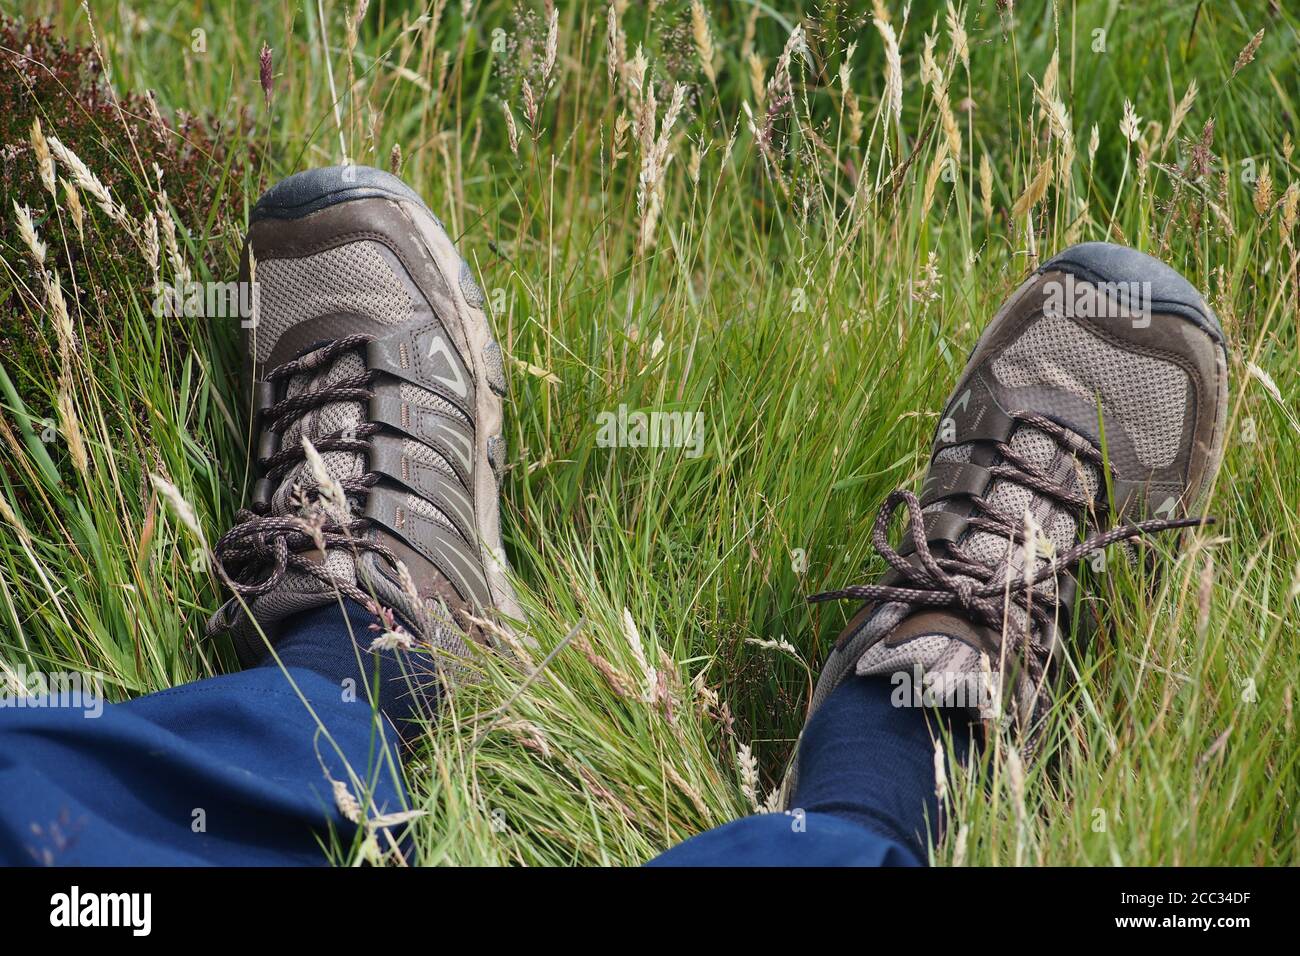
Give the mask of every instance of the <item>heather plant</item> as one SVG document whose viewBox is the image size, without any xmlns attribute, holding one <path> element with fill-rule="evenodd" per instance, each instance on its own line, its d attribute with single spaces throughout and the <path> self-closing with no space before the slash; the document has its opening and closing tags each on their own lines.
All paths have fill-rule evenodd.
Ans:
<svg viewBox="0 0 1300 956">
<path fill-rule="evenodd" d="M 12 211 L 15 204 L 32 209 L 39 228 L 46 231 L 61 262 L 68 294 L 111 295 L 90 281 L 94 254 L 130 288 L 148 289 L 154 278 L 147 258 L 134 243 L 122 243 L 123 233 L 154 216 L 164 196 L 175 234 L 169 244 L 210 268 L 227 267 L 231 240 L 242 217 L 246 170 L 255 163 L 253 150 L 243 142 L 242 115 L 232 119 L 230 129 L 182 109 L 164 111 L 150 90 L 115 92 L 93 45 L 72 45 L 47 21 L 0 16 L 0 99 L 7 107 L 0 114 L 0 191 L 7 214 L 0 218 L 0 243 L 11 249 L 19 247 Z M 10 259 L 11 273 L 0 278 L 0 347 L 25 357 L 22 368 L 33 367 L 51 337 L 42 325 L 41 312 L 22 291 L 37 276 L 16 257 Z M 86 346 L 95 348 L 117 332 L 109 308 L 107 324 L 89 323 Z M 113 199 L 107 209 L 94 196 L 97 188 Z M 50 139 L 68 162 L 50 155 Z M 27 382 L 17 382 L 21 393 L 31 395 Z"/>
</svg>

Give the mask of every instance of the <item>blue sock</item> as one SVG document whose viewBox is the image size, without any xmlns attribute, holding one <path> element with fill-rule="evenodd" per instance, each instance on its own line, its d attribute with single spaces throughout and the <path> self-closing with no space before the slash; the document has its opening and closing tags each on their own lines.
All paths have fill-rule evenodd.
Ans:
<svg viewBox="0 0 1300 956">
<path fill-rule="evenodd" d="M 927 838 L 937 843 L 941 823 L 934 776 L 934 740 L 942 728 L 952 734 L 955 757 L 964 764 L 972 747 L 971 717 L 967 712 L 893 706 L 891 682 L 885 676 L 853 677 L 834 691 L 809 722 L 801 741 L 799 783 L 791 805 L 807 812 L 828 813 L 867 828 L 914 851 L 922 863 L 926 860 Z"/>
<path fill-rule="evenodd" d="M 372 652 L 367 648 L 380 633 L 370 629 L 376 618 L 352 600 L 344 599 L 345 616 L 336 602 L 295 615 L 282 622 L 274 646 L 281 663 L 286 667 L 301 667 L 315 672 L 346 689 L 349 680 L 358 700 L 368 701 L 373 693 L 375 703 L 405 738 L 419 731 L 419 725 L 412 718 L 430 718 L 434 714 L 438 695 L 435 676 L 428 667 L 423 656 L 406 654 L 391 650 Z M 275 658 L 268 653 L 256 667 L 278 667 Z"/>
</svg>

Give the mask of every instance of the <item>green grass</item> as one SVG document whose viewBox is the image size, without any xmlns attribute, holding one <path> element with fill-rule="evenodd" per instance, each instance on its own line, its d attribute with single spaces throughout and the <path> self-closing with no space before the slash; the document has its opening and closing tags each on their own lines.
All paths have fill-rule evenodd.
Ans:
<svg viewBox="0 0 1300 956">
<path fill-rule="evenodd" d="M 604 4 L 560 3 L 554 82 L 545 88 L 542 3 L 475 2 L 467 25 L 457 3 L 438 5 L 436 22 L 414 27 L 420 4 L 374 0 L 350 52 L 341 7 L 294 3 L 195 3 L 90 4 L 117 90 L 155 89 L 163 109 L 213 115 L 228 132 L 222 148 L 259 155 L 245 182 L 223 183 L 214 216 L 181 224 L 186 255 L 199 277 L 232 278 L 247 204 L 280 175 L 342 158 L 386 167 L 399 146 L 403 174 L 440 214 L 481 278 L 511 372 L 504 526 L 537 646 L 532 663 L 486 662 L 487 681 L 457 697 L 408 769 L 422 863 L 636 864 L 689 835 L 752 810 L 738 763 L 746 747 L 758 758 L 760 803 L 779 781 L 820 663 L 851 607 L 806 604 L 805 595 L 880 572 L 867 538 L 879 504 L 893 488 L 918 484 L 938 412 L 984 322 L 1033 266 L 1071 241 L 1121 240 L 1167 260 L 1207 293 L 1232 346 L 1228 457 L 1208 509 L 1220 524 L 1181 540 L 1168 537 L 1158 582 L 1118 562 L 1092 581 L 1106 627 L 1071 659 L 1081 679 L 1064 693 L 1050 738 L 1058 752 L 1017 779 L 1007 741 L 998 738 L 971 772 L 949 771 L 955 835 L 933 851 L 937 863 L 1293 864 L 1300 846 L 1296 723 L 1300 478 L 1295 208 L 1282 195 L 1300 177 L 1288 132 L 1297 113 L 1296 16 L 1266 3 L 1017 3 L 1013 19 L 989 3 L 965 5 L 970 67 L 955 59 L 941 3 L 888 4 L 902 45 L 902 117 L 886 115 L 882 36 L 853 4 L 709 4 L 717 81 L 708 80 L 690 36 L 690 3 L 631 4 L 621 19 L 629 57 L 643 44 L 662 117 L 674 83 L 687 84 L 686 108 L 673 129 L 654 244 L 641 247 L 637 188 L 643 157 L 627 83 L 609 84 Z M 222 533 L 246 493 L 247 402 L 236 384 L 233 324 L 153 318 L 148 294 L 109 269 L 71 301 L 77 330 L 109 332 L 66 362 L 89 465 L 76 469 L 56 407 L 62 360 L 55 347 L 0 359 L 5 448 L 0 495 L 16 515 L 0 534 L 0 661 L 10 668 L 102 670 L 119 699 L 211 674 L 232 665 L 228 649 L 201 640 L 203 620 L 221 598 L 192 538 L 152 494 L 147 475 L 165 474 L 195 506 L 209 541 Z M 619 408 L 704 413 L 704 454 L 597 447 L 597 414 Z M 754 52 L 768 84 L 794 23 L 810 37 L 764 147 L 749 126 L 767 124 L 747 55 Z M 2 287 L 31 305 L 37 335 L 56 341 L 26 251 L 7 231 Z M 39 213 L 54 266 L 116 240 L 98 208 L 88 249 L 53 204 Z M 1055 56 L 1071 143 L 1044 117 L 1034 95 Z M 75 4 L 20 4 L 49 10 L 64 34 L 89 43 L 88 21 Z M 933 31 L 948 104 L 919 78 L 924 33 Z M 663 681 L 652 703 L 625 627 L 625 610 Z M 274 48 L 275 91 L 268 109 L 257 81 L 260 39 Z M 1214 168 L 1199 177 L 1188 160 L 1211 119 Z M 1143 116 L 1136 144 L 1120 134 L 1125 99 Z M 526 674 L 579 623 L 578 635 L 526 686 Z M 1172 138 L 1170 117 L 1193 79 L 1200 90 Z M 945 108 L 962 141 L 945 177 Z M 1027 211 L 1020 200 L 1050 160 L 1044 192 Z M 127 150 L 117 152 L 126 183 L 147 181 Z M 523 77 L 540 103 L 535 129 L 525 121 Z M 1263 27 L 1263 44 L 1234 77 L 1237 55 Z M 511 151 L 503 102 L 519 130 L 518 155 Z M 847 97 L 840 66 L 856 42 Z M 326 63 L 341 99 L 336 123 Z M 754 643 L 787 640 L 797 653 Z"/>
</svg>

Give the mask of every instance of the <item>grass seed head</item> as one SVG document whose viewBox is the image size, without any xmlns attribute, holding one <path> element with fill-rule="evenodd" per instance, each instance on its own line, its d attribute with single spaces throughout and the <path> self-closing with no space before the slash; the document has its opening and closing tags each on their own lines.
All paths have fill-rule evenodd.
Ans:
<svg viewBox="0 0 1300 956">
<path fill-rule="evenodd" d="M 1253 61 L 1264 37 L 1265 31 L 1262 27 L 1243 48 L 1234 63 L 1229 79 L 1235 78 L 1238 73 Z"/>
<path fill-rule="evenodd" d="M 608 80 L 611 86 L 616 89 L 626 61 L 626 37 L 622 30 L 619 20 L 619 10 L 616 4 L 612 3 L 608 6 L 607 17 L 607 51 L 606 56 Z"/>
<path fill-rule="evenodd" d="M 982 210 L 986 221 L 991 221 L 993 216 L 993 182 L 991 166 L 987 153 L 982 153 L 979 170 L 979 176 Z"/>
<path fill-rule="evenodd" d="M 84 231 L 85 211 L 80 197 L 80 193 L 73 183 L 66 178 L 62 178 L 61 181 L 66 205 L 78 234 L 78 240 L 84 242 Z"/>
<path fill-rule="evenodd" d="M 39 117 L 34 117 L 30 132 L 30 138 L 37 163 L 39 176 L 44 187 L 51 196 L 55 196 L 55 173 L 53 161 L 48 143 L 43 134 Z"/>
<path fill-rule="evenodd" d="M 518 156 L 519 150 L 519 136 L 512 112 L 508 103 L 502 100 L 502 109 L 504 114 L 506 125 L 509 147 L 513 155 Z"/>
<path fill-rule="evenodd" d="M 82 190 L 94 198 L 105 215 L 120 225 L 129 228 L 130 222 L 125 211 L 112 197 L 108 189 L 103 183 L 70 148 L 66 147 L 57 137 L 50 136 L 47 143 L 58 162 L 68 170 L 75 184 Z"/>
<path fill-rule="evenodd" d="M 1176 134 L 1192 108 L 1198 92 L 1196 80 L 1191 79 L 1184 95 L 1175 107 L 1171 115 L 1170 124 L 1164 140 L 1164 147 L 1167 148 L 1172 142 Z"/>
<path fill-rule="evenodd" d="M 273 51 L 264 41 L 259 53 L 259 84 L 264 96 L 265 103 L 269 108 L 274 90 L 274 82 L 272 56 Z"/>
<path fill-rule="evenodd" d="M 167 504 L 173 513 L 206 550 L 206 539 L 194 508 L 181 494 L 175 485 L 158 475 L 150 474 L 150 480 L 157 493 Z"/>
<path fill-rule="evenodd" d="M 1292 181 L 1284 192 L 1281 202 L 1281 227 L 1284 235 L 1289 236 L 1293 230 L 1297 219 L 1297 207 L 1300 203 L 1300 183 Z"/>
<path fill-rule="evenodd" d="M 947 3 L 946 22 L 954 55 L 960 60 L 964 68 L 969 70 L 969 42 L 962 20 L 951 1 Z"/>
<path fill-rule="evenodd" d="M 18 232 L 20 237 L 39 268 L 44 269 L 47 253 L 47 247 L 39 237 L 30 208 L 26 206 L 20 206 L 15 200 L 13 204 Z"/>
<path fill-rule="evenodd" d="M 69 376 L 64 376 L 58 395 L 58 408 L 60 431 L 66 442 L 70 458 L 76 471 L 84 477 L 89 475 L 89 460 L 80 425 L 71 393 L 71 384 Z"/>
<path fill-rule="evenodd" d="M 337 808 L 346 819 L 353 823 L 361 823 L 363 815 L 362 807 L 344 782 L 330 778 L 329 780 Z"/>
<path fill-rule="evenodd" d="M 543 61 L 543 87 L 549 89 L 554 80 L 555 71 L 558 53 L 558 11 L 554 4 L 554 0 L 548 0 L 548 22 Z"/>
<path fill-rule="evenodd" d="M 1020 219 L 1026 215 L 1044 198 L 1052 178 L 1053 164 L 1050 156 L 1045 156 L 1035 175 L 1013 206 L 1012 212 L 1013 218 Z"/>
<path fill-rule="evenodd" d="M 947 800 L 948 792 L 948 782 L 947 778 L 945 756 L 941 739 L 937 738 L 934 743 L 933 762 L 935 781 L 935 792 L 938 802 L 942 805 Z"/>
<path fill-rule="evenodd" d="M 739 774 L 741 791 L 754 812 L 760 812 L 760 806 L 758 797 L 759 783 L 758 763 L 749 745 L 740 742 L 737 746 L 737 766 Z"/>
<path fill-rule="evenodd" d="M 331 519 L 340 526 L 345 527 L 351 522 L 351 505 L 340 483 L 330 474 L 319 452 L 304 433 L 300 438 L 309 469 L 316 483 L 319 501 Z"/>
<path fill-rule="evenodd" d="M 691 0 L 691 16 L 692 36 L 696 52 L 700 60 L 704 74 L 711 84 L 716 83 L 716 73 L 714 65 L 715 50 L 707 16 L 701 0 Z"/>
<path fill-rule="evenodd" d="M 1128 142 L 1135 143 L 1141 135 L 1141 118 L 1137 114 L 1133 103 L 1126 98 L 1123 105 L 1123 113 L 1120 125 L 1120 131 Z"/>
<path fill-rule="evenodd" d="M 1273 184 L 1269 165 L 1266 161 L 1261 166 L 1258 173 L 1252 199 L 1255 210 L 1261 217 L 1267 216 L 1273 204 Z"/>
<path fill-rule="evenodd" d="M 883 40 L 885 56 L 885 87 L 883 99 L 887 114 L 896 122 L 901 119 L 903 82 L 901 66 L 901 56 L 894 27 L 886 19 L 878 15 L 872 20 Z"/>
</svg>

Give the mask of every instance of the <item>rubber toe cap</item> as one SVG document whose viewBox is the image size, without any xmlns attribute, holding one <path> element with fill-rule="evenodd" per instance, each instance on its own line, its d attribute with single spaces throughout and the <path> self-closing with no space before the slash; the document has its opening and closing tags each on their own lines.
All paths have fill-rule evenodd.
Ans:
<svg viewBox="0 0 1300 956">
<path fill-rule="evenodd" d="M 1151 305 L 1154 311 L 1182 316 L 1200 327 L 1217 342 L 1223 344 L 1223 333 L 1217 318 L 1196 288 L 1174 269 L 1154 257 L 1128 247 L 1105 242 L 1086 242 L 1070 247 L 1051 259 L 1039 269 L 1039 274 L 1055 271 L 1070 273 L 1092 283 L 1149 283 Z"/>
</svg>

